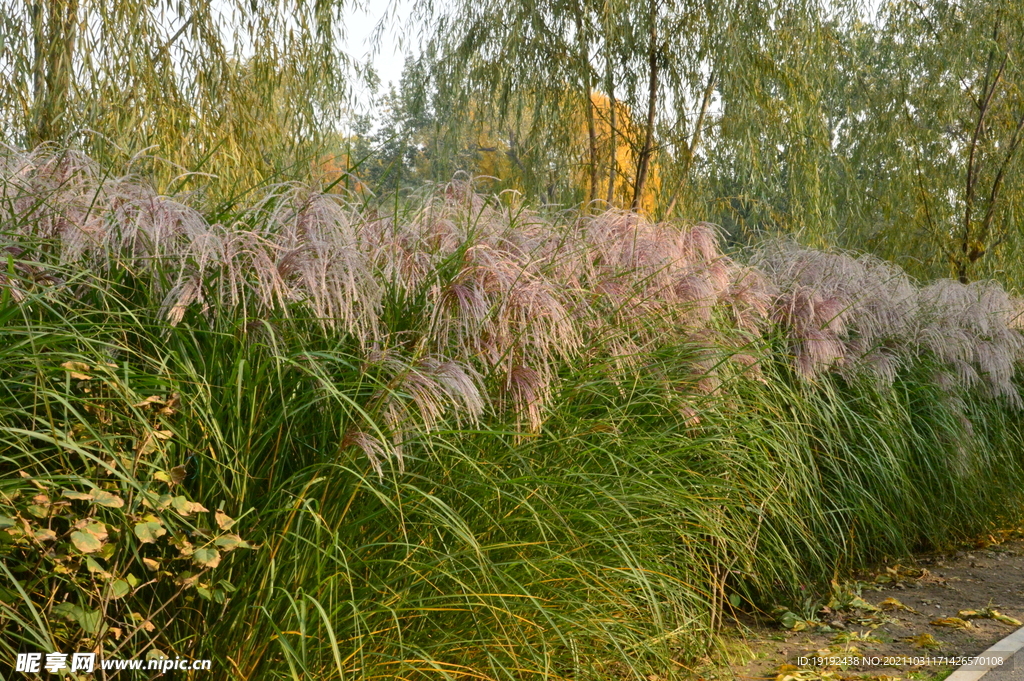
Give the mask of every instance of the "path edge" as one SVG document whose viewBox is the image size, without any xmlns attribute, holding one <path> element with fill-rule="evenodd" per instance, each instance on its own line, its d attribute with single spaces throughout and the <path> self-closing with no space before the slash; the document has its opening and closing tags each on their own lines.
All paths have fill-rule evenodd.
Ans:
<svg viewBox="0 0 1024 681">
<path fill-rule="evenodd" d="M 974 657 L 989 657 L 1002 655 L 1005 660 L 1012 659 L 1024 646 L 1024 628 L 1023 626 L 997 642 L 984 651 Z M 964 665 L 952 672 L 944 681 L 977 681 L 993 670 L 999 669 L 1002 665 L 990 665 L 983 667 L 975 665 Z"/>
</svg>

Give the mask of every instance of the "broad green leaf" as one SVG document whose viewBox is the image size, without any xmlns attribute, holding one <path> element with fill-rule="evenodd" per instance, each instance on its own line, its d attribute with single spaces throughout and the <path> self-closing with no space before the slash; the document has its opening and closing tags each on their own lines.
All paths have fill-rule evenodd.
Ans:
<svg viewBox="0 0 1024 681">
<path fill-rule="evenodd" d="M 97 522 L 89 522 L 84 526 L 83 531 L 87 532 L 96 536 L 99 540 L 103 541 L 108 538 L 108 531 L 105 524 Z"/>
<path fill-rule="evenodd" d="M 64 617 L 70 619 L 77 619 L 81 612 L 81 608 L 74 603 L 66 602 L 62 602 L 53 606 L 51 610 L 51 614 L 60 617 Z"/>
<path fill-rule="evenodd" d="M 135 535 L 144 543 L 155 543 L 158 538 L 166 534 L 166 531 L 159 522 L 143 522 L 135 525 L 134 530 Z"/>
<path fill-rule="evenodd" d="M 79 624 L 84 631 L 90 634 L 97 634 L 101 632 L 103 618 L 100 610 L 87 610 L 79 608 L 80 612 L 76 618 Z"/>
<path fill-rule="evenodd" d="M 103 547 L 103 543 L 95 534 L 84 531 L 76 531 L 71 533 L 71 541 L 82 553 L 92 553 L 98 551 Z"/>
<path fill-rule="evenodd" d="M 42 529 L 33 533 L 33 536 L 36 540 L 41 542 L 46 541 L 53 541 L 57 539 L 57 535 L 53 530 L 49 529 Z"/>
<path fill-rule="evenodd" d="M 119 496 L 106 491 L 98 489 L 93 494 L 95 503 L 102 506 L 113 508 L 120 508 L 124 506 L 124 500 Z"/>
<path fill-rule="evenodd" d="M 213 568 L 219 565 L 221 558 L 220 554 L 216 549 L 210 548 L 202 548 L 194 551 L 192 558 L 195 563 L 207 567 Z"/>
<path fill-rule="evenodd" d="M 216 545 L 226 551 L 230 551 L 236 548 L 250 548 L 249 544 L 239 536 L 235 534 L 228 534 L 217 537 L 214 541 Z"/>
<path fill-rule="evenodd" d="M 31 504 L 27 508 L 28 513 L 33 516 L 40 519 L 46 518 L 49 514 L 49 507 L 36 504 Z"/>
<path fill-rule="evenodd" d="M 118 579 L 111 582 L 109 593 L 110 597 L 116 600 L 122 598 L 131 592 L 131 586 L 125 579 Z"/>
<path fill-rule="evenodd" d="M 102 614 L 100 610 L 89 610 L 75 604 L 67 602 L 63 602 L 54 606 L 50 614 L 77 622 L 86 633 L 94 635 L 100 633 L 104 627 Z"/>
<path fill-rule="evenodd" d="M 215 513 L 215 520 L 218 526 L 222 530 L 228 530 L 236 522 L 222 511 L 218 509 Z"/>
<path fill-rule="evenodd" d="M 89 556 L 86 560 L 86 566 L 89 572 L 97 575 L 105 579 L 111 578 L 111 574 L 101 565 L 96 560 Z"/>
<path fill-rule="evenodd" d="M 89 501 L 95 498 L 92 493 L 80 492 L 79 491 L 64 489 L 61 493 L 63 497 L 74 500 L 82 500 Z"/>
</svg>

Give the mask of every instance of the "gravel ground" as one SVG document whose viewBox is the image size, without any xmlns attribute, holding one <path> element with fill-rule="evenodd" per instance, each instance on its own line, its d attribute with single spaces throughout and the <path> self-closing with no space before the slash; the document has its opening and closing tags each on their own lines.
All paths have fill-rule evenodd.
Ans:
<svg viewBox="0 0 1024 681">
<path fill-rule="evenodd" d="M 858 679 L 892 680 L 896 678 L 921 681 L 942 679 L 958 666 L 959 658 L 976 655 L 1020 627 L 1013 620 L 1024 620 L 1024 540 L 1017 538 L 1001 542 L 993 541 L 969 550 L 919 557 L 911 565 L 894 565 L 876 573 L 860 575 L 858 581 L 840 586 L 838 603 L 815 614 L 812 621 L 786 622 L 801 630 L 785 629 L 774 621 L 741 617 L 723 636 L 730 664 L 709 665 L 692 670 L 694 678 L 713 679 L 800 681 Z M 861 600 L 853 600 L 859 590 Z"/>
</svg>

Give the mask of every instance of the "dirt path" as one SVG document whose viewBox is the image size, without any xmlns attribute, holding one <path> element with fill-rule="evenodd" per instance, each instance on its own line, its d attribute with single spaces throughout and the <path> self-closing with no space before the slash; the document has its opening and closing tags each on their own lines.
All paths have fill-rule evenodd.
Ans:
<svg viewBox="0 0 1024 681">
<path fill-rule="evenodd" d="M 859 576 L 861 581 L 839 586 L 831 606 L 809 615 L 809 622 L 795 613 L 781 617 L 791 630 L 767 619 L 738 622 L 724 635 L 730 664 L 694 670 L 699 678 L 744 681 L 772 679 L 779 681 L 813 681 L 817 679 L 940 680 L 958 666 L 952 658 L 976 655 L 1018 628 L 1012 620 L 1024 620 L 1024 540 L 1017 538 L 975 549 L 918 558 L 912 565 L 891 566 L 879 573 Z"/>
</svg>

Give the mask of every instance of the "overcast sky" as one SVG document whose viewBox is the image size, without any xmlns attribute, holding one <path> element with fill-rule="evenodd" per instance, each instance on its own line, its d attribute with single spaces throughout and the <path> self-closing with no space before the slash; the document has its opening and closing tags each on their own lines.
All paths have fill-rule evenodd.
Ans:
<svg viewBox="0 0 1024 681">
<path fill-rule="evenodd" d="M 386 92 L 390 81 L 397 85 L 400 78 L 406 54 L 412 49 L 402 35 L 409 8 L 409 0 L 370 0 L 368 9 L 356 9 L 350 5 L 346 5 L 346 50 L 350 56 L 361 62 L 370 60 L 381 80 L 381 92 Z M 370 39 L 378 25 L 383 19 L 387 19 L 385 29 L 381 34 L 378 48 L 375 52 Z M 369 92 L 364 88 L 358 88 L 356 93 L 358 99 L 363 106 L 369 106 Z"/>
</svg>

